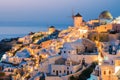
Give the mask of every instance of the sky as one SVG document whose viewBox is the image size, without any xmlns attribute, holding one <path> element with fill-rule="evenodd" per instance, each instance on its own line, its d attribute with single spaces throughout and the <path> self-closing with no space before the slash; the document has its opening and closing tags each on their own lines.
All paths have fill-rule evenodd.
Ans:
<svg viewBox="0 0 120 80">
<path fill-rule="evenodd" d="M 116 17 L 120 16 L 120 4 L 119 6 L 120 0 L 0 0 L 0 26 L 47 26 L 52 25 L 57 26 L 72 25 L 73 23 L 73 21 L 71 17 L 73 12 L 75 14 L 79 12 L 83 17 L 84 20 L 87 21 L 91 19 L 96 19 L 102 11 L 106 10 L 110 11 L 113 16 Z"/>
</svg>

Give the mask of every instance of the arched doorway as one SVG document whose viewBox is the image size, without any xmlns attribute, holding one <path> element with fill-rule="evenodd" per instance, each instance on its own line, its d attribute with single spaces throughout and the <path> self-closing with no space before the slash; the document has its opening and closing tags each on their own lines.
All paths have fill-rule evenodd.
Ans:
<svg viewBox="0 0 120 80">
<path fill-rule="evenodd" d="M 56 69 L 56 75 L 58 75 L 58 71 Z"/>
<path fill-rule="evenodd" d="M 67 75 L 69 75 L 69 71 L 67 71 Z"/>
</svg>

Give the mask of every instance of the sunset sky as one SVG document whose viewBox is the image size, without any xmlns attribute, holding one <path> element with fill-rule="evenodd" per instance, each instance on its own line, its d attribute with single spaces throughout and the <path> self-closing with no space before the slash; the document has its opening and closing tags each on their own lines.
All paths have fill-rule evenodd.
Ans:
<svg viewBox="0 0 120 80">
<path fill-rule="evenodd" d="M 87 22 L 90 19 L 96 19 L 101 12 L 105 10 L 107 10 L 111 12 L 114 17 L 116 17 L 120 16 L 120 0 L 0 0 L 0 26 L 25 26 L 23 25 L 34 26 L 51 25 L 71 25 L 72 23 L 72 17 L 71 19 L 72 11 L 73 9 L 74 13 L 75 13 L 79 12 Z"/>
</svg>

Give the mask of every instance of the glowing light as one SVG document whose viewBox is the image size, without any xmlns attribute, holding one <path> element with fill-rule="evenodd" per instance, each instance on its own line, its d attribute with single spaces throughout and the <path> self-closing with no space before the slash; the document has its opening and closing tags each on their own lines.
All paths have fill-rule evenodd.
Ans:
<svg viewBox="0 0 120 80">
<path fill-rule="evenodd" d="M 2 58 L 5 59 L 7 58 L 6 54 L 4 54 Z"/>
<path fill-rule="evenodd" d="M 104 60 L 108 60 L 109 59 L 107 55 L 106 57 L 105 55 Z"/>
<path fill-rule="evenodd" d="M 103 60 L 99 55 L 98 58 L 99 65 L 101 65 Z"/>
<path fill-rule="evenodd" d="M 102 62 L 102 58 L 100 58 L 99 61 Z"/>
<path fill-rule="evenodd" d="M 33 70 L 33 68 L 30 68 L 30 72 L 34 71 Z"/>
<path fill-rule="evenodd" d="M 100 66 L 102 63 L 99 63 Z"/>
<path fill-rule="evenodd" d="M 43 57 L 47 58 L 49 56 L 47 54 Z"/>
<path fill-rule="evenodd" d="M 116 67 L 115 68 L 115 73 L 117 73 L 120 69 L 120 67 L 118 66 Z"/>
<path fill-rule="evenodd" d="M 42 54 L 42 56 L 41 54 L 42 58 L 47 58 L 49 56 L 46 54 Z"/>
<path fill-rule="evenodd" d="M 120 53 L 120 50 L 118 50 L 117 53 Z"/>
<path fill-rule="evenodd" d="M 84 30 L 80 29 L 78 30 L 82 33 L 87 33 L 88 31 L 89 30 Z"/>
<path fill-rule="evenodd" d="M 8 55 L 10 56 L 14 55 L 13 54 L 9 52 Z"/>
</svg>

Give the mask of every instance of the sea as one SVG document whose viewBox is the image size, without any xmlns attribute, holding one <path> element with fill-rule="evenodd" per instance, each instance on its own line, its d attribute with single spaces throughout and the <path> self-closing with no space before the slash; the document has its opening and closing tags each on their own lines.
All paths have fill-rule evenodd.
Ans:
<svg viewBox="0 0 120 80">
<path fill-rule="evenodd" d="M 23 37 L 31 32 L 43 32 L 48 30 L 48 26 L 0 26 L 0 41 L 3 39 L 8 39 L 12 38 Z M 55 25 L 56 29 L 60 30 L 65 29 L 68 27 L 66 26 L 56 26 Z"/>
<path fill-rule="evenodd" d="M 48 28 L 50 27 L 46 26 L 0 26 L 0 41 L 3 39 L 8 39 L 20 37 L 23 37 L 27 35 L 31 32 L 44 32 L 48 31 Z M 56 29 L 59 30 L 67 29 L 67 26 L 55 26 Z M 1 58 L 4 53 L 0 53 L 0 61 L 1 59 Z"/>
</svg>

